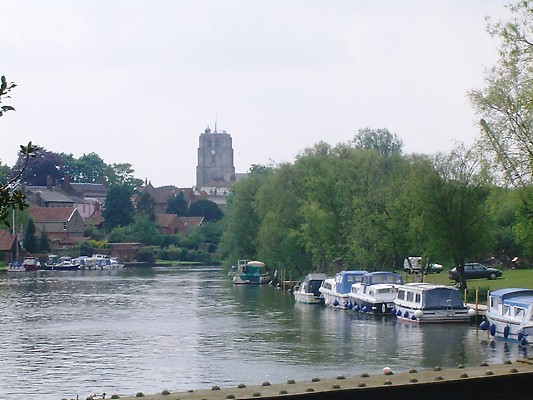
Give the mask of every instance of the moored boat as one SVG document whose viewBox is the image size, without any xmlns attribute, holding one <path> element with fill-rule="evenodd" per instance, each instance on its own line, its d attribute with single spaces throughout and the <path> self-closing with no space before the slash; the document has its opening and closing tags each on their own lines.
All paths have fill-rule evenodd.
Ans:
<svg viewBox="0 0 533 400">
<path fill-rule="evenodd" d="M 73 262 L 72 258 L 67 256 L 59 257 L 56 255 L 50 254 L 47 261 L 41 269 L 47 270 L 62 271 L 70 271 L 79 269 L 79 264 Z"/>
<path fill-rule="evenodd" d="M 38 258 L 34 257 L 27 257 L 23 260 L 22 264 L 26 272 L 27 271 L 34 271 L 40 268 L 41 264 Z"/>
<path fill-rule="evenodd" d="M 396 299 L 399 285 L 403 285 L 403 279 L 398 273 L 382 271 L 372 272 L 363 275 L 361 282 L 356 283 L 351 286 L 351 291 L 349 294 L 353 307 L 354 311 L 360 311 L 375 314 L 390 314 L 394 306 L 394 300 Z"/>
<path fill-rule="evenodd" d="M 351 286 L 356 283 L 361 281 L 363 275 L 365 275 L 368 271 L 360 270 L 351 270 L 349 271 L 342 271 L 337 273 L 334 278 L 328 278 L 324 280 L 319 290 L 324 300 L 325 305 L 343 309 L 350 309 L 354 306 L 349 296 L 351 290 Z"/>
<path fill-rule="evenodd" d="M 304 280 L 300 284 L 297 289 L 294 290 L 295 301 L 308 304 L 315 304 L 322 303 L 324 300 L 319 290 L 322 283 L 328 277 L 322 273 L 312 273 L 305 276 Z"/>
<path fill-rule="evenodd" d="M 533 327 L 533 289 L 517 288 L 506 288 L 490 292 L 487 301 L 487 310 L 485 314 L 485 320 L 480 324 L 481 329 L 488 330 L 492 336 L 500 337 L 506 339 L 517 340 L 523 345 L 532 343 Z"/>
<path fill-rule="evenodd" d="M 411 322 L 423 323 L 440 322 L 469 322 L 471 317 L 475 316 L 475 311 L 466 306 L 463 302 L 458 291 L 455 287 L 425 283 L 410 283 L 399 286 L 397 297 L 394 301 L 394 306 L 393 311 L 399 320 Z"/>
<path fill-rule="evenodd" d="M 264 284 L 270 282 L 270 276 L 266 270 L 265 263 L 259 261 L 255 261 L 241 260 L 238 264 L 237 269 L 233 278 L 233 282 L 236 284 Z"/>
</svg>

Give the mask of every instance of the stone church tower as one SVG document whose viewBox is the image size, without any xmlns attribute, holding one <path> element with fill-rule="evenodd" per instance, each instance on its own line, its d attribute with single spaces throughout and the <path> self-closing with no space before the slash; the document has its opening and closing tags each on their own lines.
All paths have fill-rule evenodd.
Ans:
<svg viewBox="0 0 533 400">
<path fill-rule="evenodd" d="M 224 182 L 229 182 L 234 179 L 235 172 L 234 161 L 234 154 L 232 146 L 232 139 L 230 135 L 224 131 L 221 133 L 217 132 L 216 127 L 213 133 L 208 126 L 199 138 L 198 159 L 198 164 L 196 170 L 196 185 L 198 188 L 210 185 L 217 186 Z"/>
</svg>

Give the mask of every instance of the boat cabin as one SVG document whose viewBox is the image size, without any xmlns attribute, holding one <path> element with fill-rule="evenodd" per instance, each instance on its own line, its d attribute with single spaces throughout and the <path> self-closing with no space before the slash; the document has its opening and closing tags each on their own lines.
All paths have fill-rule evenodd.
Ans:
<svg viewBox="0 0 533 400">
<path fill-rule="evenodd" d="M 361 281 L 363 277 L 367 272 L 362 270 L 353 270 L 349 271 L 342 271 L 336 274 L 335 279 L 336 293 L 347 293 L 351 292 L 352 285 L 356 283 Z"/>
</svg>

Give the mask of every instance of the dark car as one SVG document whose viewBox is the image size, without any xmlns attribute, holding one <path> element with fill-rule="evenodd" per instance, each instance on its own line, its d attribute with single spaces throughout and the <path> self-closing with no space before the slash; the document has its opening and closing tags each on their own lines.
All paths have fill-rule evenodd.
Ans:
<svg viewBox="0 0 533 400">
<path fill-rule="evenodd" d="M 464 269 L 464 273 L 465 279 L 479 279 L 483 278 L 493 280 L 502 275 L 502 271 L 496 268 L 487 267 L 479 263 L 465 263 Z M 456 266 L 450 270 L 448 274 L 449 278 L 458 282 L 460 280 L 458 272 Z"/>
</svg>

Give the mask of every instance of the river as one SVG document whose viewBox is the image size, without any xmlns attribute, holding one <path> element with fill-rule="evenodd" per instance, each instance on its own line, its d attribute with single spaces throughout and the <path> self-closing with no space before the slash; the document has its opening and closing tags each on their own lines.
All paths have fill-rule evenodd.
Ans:
<svg viewBox="0 0 533 400">
<path fill-rule="evenodd" d="M 528 351 L 517 344 L 491 340 L 474 325 L 462 324 L 421 326 L 397 322 L 393 317 L 376 318 L 351 311 L 295 303 L 292 294 L 269 286 L 233 285 L 219 268 L 164 268 L 100 271 L 43 271 L 20 273 L 0 272 L 0 399 L 44 399 L 85 398 L 93 392 L 124 395 L 160 393 L 163 389 L 175 391 L 244 384 L 281 383 L 289 379 L 302 380 L 359 375 L 364 372 L 380 374 L 384 366 L 404 371 L 410 368 L 427 369 L 435 366 L 478 365 L 483 362 L 496 363 L 523 357 Z"/>
</svg>

